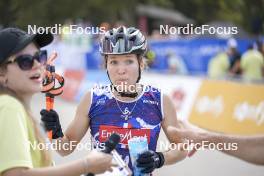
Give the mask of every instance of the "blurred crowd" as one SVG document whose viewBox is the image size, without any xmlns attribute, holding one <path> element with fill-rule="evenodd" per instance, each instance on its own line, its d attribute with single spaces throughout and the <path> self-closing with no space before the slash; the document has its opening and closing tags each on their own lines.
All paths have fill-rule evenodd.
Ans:
<svg viewBox="0 0 264 176">
<path fill-rule="evenodd" d="M 222 52 L 219 53 L 210 60 L 208 67 L 208 75 L 212 78 L 223 78 L 228 76 L 229 77 L 241 77 L 246 80 L 262 80 L 264 76 L 264 45 L 263 41 L 258 41 L 248 47 L 247 51 L 241 54 L 238 50 L 237 47 L 238 45 L 236 40 L 232 38 L 230 39 L 229 39 L 227 43 L 227 47 L 226 51 Z"/>
</svg>

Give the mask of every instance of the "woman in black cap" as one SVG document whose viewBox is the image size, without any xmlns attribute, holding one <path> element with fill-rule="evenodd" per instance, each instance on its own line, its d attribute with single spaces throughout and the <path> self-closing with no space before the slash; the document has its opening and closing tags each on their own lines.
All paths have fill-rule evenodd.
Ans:
<svg viewBox="0 0 264 176">
<path fill-rule="evenodd" d="M 7 28 L 0 31 L 0 137 L 1 141 L 0 150 L 0 176 L 19 175 L 19 176 L 64 175 L 78 175 L 86 173 L 101 173 L 111 168 L 111 155 L 95 152 L 90 153 L 87 157 L 67 164 L 56 167 L 51 167 L 51 161 L 50 156 L 47 150 L 41 150 L 37 146 L 36 148 L 30 147 L 29 143 L 33 144 L 35 143 L 40 144 L 44 141 L 31 114 L 30 107 L 31 96 L 36 93 L 41 91 L 44 66 L 47 60 L 47 52 L 39 49 L 52 42 L 53 37 L 50 33 L 30 35 L 20 29 L 14 28 Z"/>
</svg>

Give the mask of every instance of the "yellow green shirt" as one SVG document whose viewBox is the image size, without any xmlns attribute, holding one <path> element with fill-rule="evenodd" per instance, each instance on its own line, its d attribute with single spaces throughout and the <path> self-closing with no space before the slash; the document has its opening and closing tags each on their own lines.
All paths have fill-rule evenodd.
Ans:
<svg viewBox="0 0 264 176">
<path fill-rule="evenodd" d="M 0 95 L 0 156 L 0 176 L 2 175 L 1 173 L 11 168 L 20 167 L 34 168 L 39 167 L 43 167 L 44 165 L 41 159 L 41 153 L 37 146 L 35 150 L 29 145 L 29 141 L 34 146 L 34 142 L 38 144 L 34 134 L 34 129 L 30 120 L 25 110 L 23 105 L 16 99 L 8 95 Z"/>
<path fill-rule="evenodd" d="M 264 65 L 264 59 L 261 53 L 255 50 L 249 50 L 242 56 L 241 61 L 241 67 L 243 71 L 243 77 L 248 80 L 261 80 L 262 78 L 262 69 Z"/>
<path fill-rule="evenodd" d="M 225 77 L 228 72 L 228 70 L 230 66 L 229 59 L 227 54 L 225 52 L 217 54 L 214 58 L 213 57 L 209 63 L 208 68 L 208 73 L 211 78 L 221 78 Z"/>
</svg>

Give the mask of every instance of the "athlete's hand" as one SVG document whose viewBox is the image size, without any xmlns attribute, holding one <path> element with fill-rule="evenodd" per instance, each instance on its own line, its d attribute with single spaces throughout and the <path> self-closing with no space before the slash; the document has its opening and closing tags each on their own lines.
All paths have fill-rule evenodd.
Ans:
<svg viewBox="0 0 264 176">
<path fill-rule="evenodd" d="M 144 173 L 152 173 L 154 169 L 159 168 L 163 166 L 165 161 L 163 154 L 159 152 L 155 152 L 151 150 L 147 150 L 149 151 L 144 152 L 141 154 L 139 156 L 137 160 L 137 167 L 138 167 L 142 168 L 141 172 Z"/>
<path fill-rule="evenodd" d="M 40 112 L 41 116 L 41 121 L 43 122 L 45 130 L 48 131 L 52 131 L 52 139 L 56 139 L 64 136 L 63 132 L 62 131 L 60 122 L 59 117 L 56 111 L 52 110 L 48 111 L 44 109 L 43 108 Z"/>
</svg>

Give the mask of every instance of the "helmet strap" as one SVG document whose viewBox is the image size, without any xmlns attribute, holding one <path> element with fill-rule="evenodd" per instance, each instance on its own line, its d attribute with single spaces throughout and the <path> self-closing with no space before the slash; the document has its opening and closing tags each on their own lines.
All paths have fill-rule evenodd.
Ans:
<svg viewBox="0 0 264 176">
<path fill-rule="evenodd" d="M 140 55 L 137 55 L 138 65 L 139 66 L 138 69 L 138 77 L 136 83 L 140 83 L 139 82 L 141 78 L 141 74 L 140 61 L 139 62 L 140 58 Z"/>
</svg>

